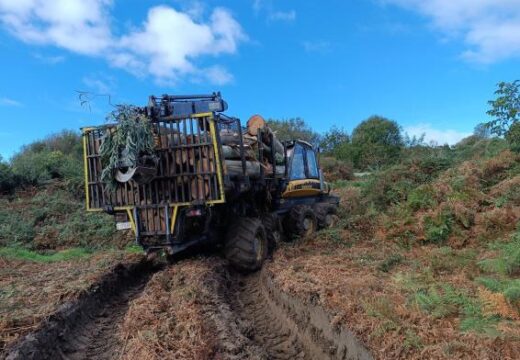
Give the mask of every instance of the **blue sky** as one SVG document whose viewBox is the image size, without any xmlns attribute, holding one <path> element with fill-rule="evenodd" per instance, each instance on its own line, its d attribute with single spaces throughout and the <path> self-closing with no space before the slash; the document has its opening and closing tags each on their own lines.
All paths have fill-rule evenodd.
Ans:
<svg viewBox="0 0 520 360">
<path fill-rule="evenodd" d="M 77 90 L 110 95 L 112 103 L 145 104 L 149 94 L 205 93 L 220 90 L 229 104 L 229 113 L 245 119 L 256 113 L 275 118 L 302 117 L 317 131 L 327 131 L 333 124 L 349 131 L 369 115 L 378 114 L 394 119 L 410 134 L 426 133 L 428 140 L 452 143 L 469 134 L 477 123 L 487 120 L 486 111 L 497 82 L 517 79 L 520 62 L 520 0 L 334 0 L 326 1 L 268 0 L 200 1 L 178 0 L 153 1 L 91 0 L 0 0 L 0 154 L 7 159 L 24 144 L 65 128 L 72 129 L 104 122 L 104 114 L 110 110 L 107 97 L 93 97 L 88 107 L 79 105 Z"/>
</svg>

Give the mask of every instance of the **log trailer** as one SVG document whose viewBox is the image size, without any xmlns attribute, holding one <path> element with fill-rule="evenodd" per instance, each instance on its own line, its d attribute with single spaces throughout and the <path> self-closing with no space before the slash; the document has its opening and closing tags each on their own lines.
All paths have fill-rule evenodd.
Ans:
<svg viewBox="0 0 520 360">
<path fill-rule="evenodd" d="M 148 105 L 138 109 L 150 123 L 154 139 L 155 162 L 137 161 L 138 165 L 130 168 L 123 163 L 116 171 L 117 186 L 110 189 L 100 178 L 105 165 L 100 154 L 100 148 L 107 134 L 117 132 L 117 123 L 82 129 L 84 151 L 86 210 L 104 212 L 115 215 L 117 229 L 131 229 L 137 242 L 146 252 L 163 251 L 170 257 L 189 248 L 199 245 L 213 244 L 223 249 L 224 256 L 238 269 L 248 271 L 258 270 L 267 256 L 281 239 L 288 240 L 309 235 L 318 228 L 332 226 L 336 220 L 337 198 L 331 195 L 329 186 L 324 180 L 318 162 L 318 151 L 305 141 L 295 140 L 281 143 L 259 115 L 252 118 L 244 128 L 239 119 L 224 114 L 227 104 L 218 92 L 208 95 L 170 96 L 150 97 Z"/>
</svg>

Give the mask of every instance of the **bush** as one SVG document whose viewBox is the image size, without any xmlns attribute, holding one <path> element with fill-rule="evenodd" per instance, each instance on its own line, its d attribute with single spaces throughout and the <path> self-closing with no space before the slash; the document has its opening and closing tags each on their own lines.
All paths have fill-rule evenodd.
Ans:
<svg viewBox="0 0 520 360">
<path fill-rule="evenodd" d="M 36 250 L 51 250 L 66 247 L 82 247 L 91 249 L 102 248 L 108 246 L 118 246 L 125 245 L 128 241 L 122 232 L 117 234 L 112 216 L 101 213 L 87 213 L 84 208 L 83 199 L 79 200 L 62 184 L 53 184 L 41 189 L 34 195 L 20 197 L 10 202 L 4 199 L 0 203 L 0 246 L 18 246 Z"/>
<path fill-rule="evenodd" d="M 83 176 L 81 139 L 79 135 L 73 132 L 67 131 L 61 133 L 52 135 L 45 139 L 37 141 L 27 146 L 23 147 L 21 151 L 13 157 L 11 164 L 13 173 L 22 185 L 42 185 L 47 183 L 53 179 L 58 179 L 65 180 L 75 188 L 81 184 Z"/>
<path fill-rule="evenodd" d="M 351 164 L 331 157 L 322 157 L 320 160 L 320 164 L 321 168 L 324 172 L 325 180 L 329 182 L 335 182 L 339 180 L 353 180 L 353 170 Z"/>
<path fill-rule="evenodd" d="M 442 243 L 446 241 L 451 233 L 453 221 L 453 216 L 450 212 L 446 211 L 442 211 L 438 214 L 433 216 L 426 216 L 424 220 L 425 241 L 435 243 Z"/>
<path fill-rule="evenodd" d="M 11 166 L 3 161 L 1 155 L 0 158 L 0 193 L 2 193 L 11 192 L 14 188 L 16 184 L 15 176 L 12 170 Z"/>
<path fill-rule="evenodd" d="M 407 201 L 408 205 L 413 211 L 417 211 L 423 209 L 428 209 L 434 206 L 436 203 L 434 199 L 434 190 L 432 186 L 428 184 L 429 185 L 422 185 L 417 188 L 412 190 L 408 195 Z"/>
<path fill-rule="evenodd" d="M 512 236 L 512 241 L 505 243 L 500 243 L 492 245 L 492 248 L 499 251 L 499 256 L 495 257 L 496 258 L 485 259 L 479 262 L 479 266 L 485 271 L 489 272 L 493 272 L 504 275 L 514 275 L 520 273 L 520 232 L 518 232 Z"/>
<path fill-rule="evenodd" d="M 509 144 L 511 150 L 517 153 L 520 153 L 520 122 L 515 122 L 510 128 L 505 137 Z"/>
</svg>

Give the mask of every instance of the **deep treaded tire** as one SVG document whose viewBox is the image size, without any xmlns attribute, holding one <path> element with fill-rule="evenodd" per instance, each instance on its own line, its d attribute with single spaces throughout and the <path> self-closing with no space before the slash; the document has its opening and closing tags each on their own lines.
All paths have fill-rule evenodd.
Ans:
<svg viewBox="0 0 520 360">
<path fill-rule="evenodd" d="M 317 222 L 316 217 L 311 207 L 304 205 L 297 205 L 292 208 L 289 212 L 284 219 L 284 228 L 286 235 L 289 240 L 294 240 L 294 239 L 307 236 L 315 232 L 317 228 Z"/>
<path fill-rule="evenodd" d="M 224 249 L 225 257 L 230 261 L 233 266 L 239 270 L 248 272 L 260 269 L 268 253 L 268 243 L 265 229 L 260 219 L 252 218 L 240 218 L 232 224 L 231 224 L 226 237 L 226 241 Z"/>
<path fill-rule="evenodd" d="M 281 241 L 283 236 L 279 216 L 275 213 L 270 213 L 263 216 L 262 219 L 266 233 L 268 244 L 269 254 L 278 246 Z"/>
<path fill-rule="evenodd" d="M 314 206 L 314 209 L 318 223 L 318 228 L 328 228 L 332 227 L 336 225 L 339 219 L 337 215 L 336 216 L 337 211 L 337 207 L 332 204 L 326 203 L 319 203 Z"/>
</svg>

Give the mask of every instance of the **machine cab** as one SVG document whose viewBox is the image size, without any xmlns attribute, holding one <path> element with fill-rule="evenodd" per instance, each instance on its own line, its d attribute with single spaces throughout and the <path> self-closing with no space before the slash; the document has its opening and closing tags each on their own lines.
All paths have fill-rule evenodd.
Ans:
<svg viewBox="0 0 520 360">
<path fill-rule="evenodd" d="M 295 141 L 287 147 L 288 169 L 288 183 L 282 197 L 299 197 L 314 196 L 323 192 L 323 183 L 321 180 L 320 171 L 316 152 L 312 145 L 303 141 Z"/>
</svg>

